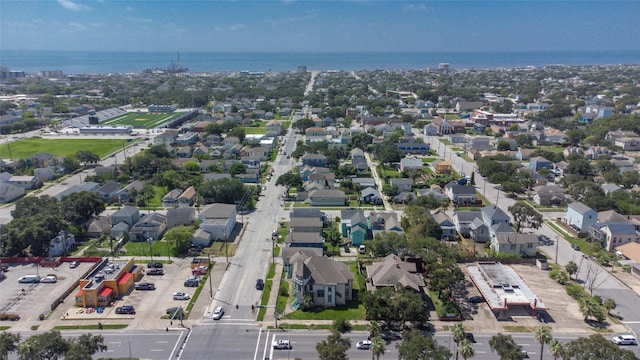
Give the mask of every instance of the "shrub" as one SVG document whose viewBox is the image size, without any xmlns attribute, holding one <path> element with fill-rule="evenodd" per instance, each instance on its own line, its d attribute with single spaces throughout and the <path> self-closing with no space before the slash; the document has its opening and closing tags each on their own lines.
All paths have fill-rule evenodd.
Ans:
<svg viewBox="0 0 640 360">
<path fill-rule="evenodd" d="M 584 289 L 578 284 L 572 283 L 566 285 L 566 291 L 568 295 L 575 299 L 579 299 L 585 296 L 585 292 Z"/>
<path fill-rule="evenodd" d="M 286 297 L 288 297 L 289 293 L 288 292 L 288 288 L 283 286 L 282 285 L 279 289 L 278 294 L 279 292 L 279 296 Z"/>
</svg>

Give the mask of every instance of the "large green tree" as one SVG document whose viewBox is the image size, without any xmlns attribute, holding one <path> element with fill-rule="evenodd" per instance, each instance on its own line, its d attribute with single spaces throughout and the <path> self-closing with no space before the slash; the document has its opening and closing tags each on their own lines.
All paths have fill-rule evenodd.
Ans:
<svg viewBox="0 0 640 360">
<path fill-rule="evenodd" d="M 20 341 L 20 334 L 12 333 L 8 331 L 2 331 L 0 334 L 0 360 L 8 360 L 8 355 L 13 352 L 17 350 L 18 345 Z"/>
<path fill-rule="evenodd" d="M 60 332 L 52 329 L 51 331 L 31 336 L 18 346 L 17 352 L 21 360 L 56 360 L 62 358 L 69 348 L 69 342 L 63 338 Z"/>
<path fill-rule="evenodd" d="M 521 351 L 521 348 L 510 335 L 506 335 L 499 333 L 493 336 L 489 341 L 490 348 L 499 355 L 501 360 L 520 360 L 524 359 L 524 355 Z"/>
<path fill-rule="evenodd" d="M 70 194 L 64 197 L 60 202 L 60 210 L 64 218 L 71 223 L 76 224 L 80 224 L 84 223 L 105 210 L 105 204 L 101 197 L 96 193 L 85 191 Z"/>
<path fill-rule="evenodd" d="M 541 214 L 536 210 L 530 206 L 521 202 L 517 202 L 508 208 L 508 211 L 512 214 L 516 228 L 516 233 L 521 233 L 523 228 L 528 228 L 537 229 L 541 227 L 543 222 L 543 218 Z"/>
<path fill-rule="evenodd" d="M 423 336 L 417 329 L 410 332 L 405 332 L 402 342 L 395 345 L 398 350 L 398 360 L 449 360 L 453 354 L 445 347 L 439 344 L 432 336 Z"/>
<path fill-rule="evenodd" d="M 606 338 L 599 334 L 594 334 L 588 337 L 583 337 L 570 341 L 566 346 L 566 351 L 571 359 L 580 360 L 599 360 L 606 359 L 629 360 L 638 360 L 633 351 L 626 349 L 622 349 Z"/>
<path fill-rule="evenodd" d="M 316 349 L 318 356 L 320 360 L 348 360 L 347 350 L 351 347 L 351 341 L 347 338 L 343 338 L 341 333 L 337 330 L 333 330 L 326 340 L 323 340 L 316 344 Z"/>
</svg>

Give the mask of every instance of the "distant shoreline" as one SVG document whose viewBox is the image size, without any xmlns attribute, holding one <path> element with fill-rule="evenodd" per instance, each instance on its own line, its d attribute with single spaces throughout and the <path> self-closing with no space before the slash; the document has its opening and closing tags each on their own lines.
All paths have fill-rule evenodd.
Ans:
<svg viewBox="0 0 640 360">
<path fill-rule="evenodd" d="M 307 52 L 180 52 L 181 65 L 190 69 L 190 72 L 235 72 L 244 71 L 267 72 L 296 72 L 299 66 L 304 66 L 309 70 L 339 70 L 346 71 L 369 70 L 414 70 L 430 68 L 437 68 L 440 63 L 448 63 L 452 69 L 482 69 L 540 67 L 558 65 L 571 66 L 626 65 L 640 65 L 640 50 L 592 51 L 585 51 L 569 51 L 457 52 Z M 141 52 L 31 50 L 14 50 L 0 49 L 0 66 L 30 74 L 46 71 L 62 70 L 66 74 L 114 74 L 141 73 L 145 69 L 170 67 L 177 59 L 177 52 Z"/>
</svg>

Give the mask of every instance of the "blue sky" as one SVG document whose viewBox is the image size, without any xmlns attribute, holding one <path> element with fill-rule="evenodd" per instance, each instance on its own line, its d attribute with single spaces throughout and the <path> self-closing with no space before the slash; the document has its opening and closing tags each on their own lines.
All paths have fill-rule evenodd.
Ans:
<svg viewBox="0 0 640 360">
<path fill-rule="evenodd" d="M 382 1 L 378 0 L 338 1 L 282 1 L 142 0 L 132 1 L 100 0 L 89 1 L 79 0 L 0 0 L 0 47 L 7 49 L 141 51 L 272 51 L 303 52 L 385 51 L 513 51 L 602 50 L 640 50 L 640 1 L 605 0 L 597 1 Z"/>
</svg>

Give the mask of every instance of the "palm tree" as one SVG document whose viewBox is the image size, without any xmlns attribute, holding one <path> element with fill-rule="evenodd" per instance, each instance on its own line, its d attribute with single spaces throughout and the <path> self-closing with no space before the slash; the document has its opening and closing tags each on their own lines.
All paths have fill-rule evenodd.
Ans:
<svg viewBox="0 0 640 360">
<path fill-rule="evenodd" d="M 579 299 L 579 311 L 583 314 L 585 322 L 590 317 L 598 318 L 601 311 L 600 306 L 601 306 L 597 301 L 590 297 L 584 297 Z"/>
<path fill-rule="evenodd" d="M 604 300 L 603 305 L 606 310 L 607 310 L 607 314 L 610 315 L 610 311 L 616 308 L 617 306 L 616 301 L 610 298 L 608 298 Z"/>
<path fill-rule="evenodd" d="M 564 343 L 561 342 L 557 339 L 552 339 L 549 344 L 549 350 L 550 354 L 554 357 L 554 360 L 556 360 L 559 358 L 564 358 L 566 352 L 566 348 Z"/>
<path fill-rule="evenodd" d="M 460 355 L 465 360 L 475 356 L 475 350 L 472 343 L 467 339 L 466 338 L 459 342 L 458 349 L 458 351 Z"/>
<path fill-rule="evenodd" d="M 570 279 L 572 275 L 577 273 L 578 269 L 578 265 L 575 262 L 571 261 L 565 265 L 565 270 L 569 275 Z"/>
<path fill-rule="evenodd" d="M 371 320 L 367 327 L 368 330 L 372 339 L 380 334 L 381 330 L 381 326 L 380 325 L 377 321 L 373 320 Z"/>
<path fill-rule="evenodd" d="M 456 344 L 456 360 L 458 360 L 459 352 L 458 344 L 464 339 L 466 338 L 466 330 L 463 324 L 461 323 L 457 323 L 453 326 L 452 331 L 452 335 Z"/>
<path fill-rule="evenodd" d="M 379 360 L 381 356 L 385 354 L 386 349 L 386 345 L 385 341 L 380 338 L 379 336 L 376 336 L 372 338 L 370 347 L 372 354 L 372 360 Z"/>
<path fill-rule="evenodd" d="M 535 338 L 541 345 L 540 356 L 540 360 L 542 360 L 543 359 L 543 355 L 544 345 L 549 343 L 552 339 L 551 328 L 548 326 L 541 326 L 536 330 L 535 334 Z"/>
</svg>

